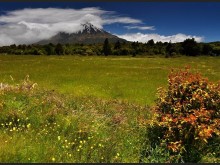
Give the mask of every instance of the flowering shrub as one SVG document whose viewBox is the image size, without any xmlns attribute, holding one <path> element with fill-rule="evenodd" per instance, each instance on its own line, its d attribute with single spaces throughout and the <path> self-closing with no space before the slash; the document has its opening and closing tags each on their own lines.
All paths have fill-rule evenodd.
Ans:
<svg viewBox="0 0 220 165">
<path fill-rule="evenodd" d="M 156 142 L 161 145 L 165 145 L 170 152 L 173 156 L 177 155 L 181 155 L 182 160 L 185 162 L 198 162 L 203 154 L 207 151 L 206 149 L 209 143 L 214 139 L 219 138 L 220 132 L 220 83 L 214 84 L 208 81 L 208 79 L 204 78 L 198 73 L 193 73 L 189 72 L 189 68 L 186 67 L 185 69 L 176 71 L 172 70 L 168 78 L 168 90 L 159 89 L 159 97 L 157 100 L 156 105 L 153 109 L 154 116 L 152 126 L 147 130 L 151 132 L 157 132 L 156 135 L 150 135 L 152 142 Z"/>
</svg>

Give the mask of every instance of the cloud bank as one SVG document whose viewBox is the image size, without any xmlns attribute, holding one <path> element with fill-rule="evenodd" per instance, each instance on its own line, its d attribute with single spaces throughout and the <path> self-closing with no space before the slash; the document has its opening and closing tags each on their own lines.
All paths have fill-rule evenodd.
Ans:
<svg viewBox="0 0 220 165">
<path fill-rule="evenodd" d="M 145 43 L 149 40 L 153 39 L 156 42 L 160 41 L 163 42 L 167 42 L 171 41 L 172 43 L 181 42 L 188 38 L 196 38 L 194 39 L 198 42 L 200 42 L 204 41 L 204 37 L 196 36 L 181 34 L 181 33 L 173 35 L 167 36 L 156 34 L 151 34 L 135 33 L 130 33 L 132 34 L 128 34 L 118 35 L 116 34 L 118 37 L 123 38 L 129 41 L 133 41 L 137 42 L 136 41 L 140 42 Z"/>
<path fill-rule="evenodd" d="M 79 31 L 81 28 L 81 24 L 84 24 L 88 22 L 94 25 L 99 28 L 102 28 L 104 25 L 116 23 L 133 24 L 138 24 L 143 22 L 141 20 L 135 19 L 128 17 L 123 17 L 116 15 L 116 13 L 112 11 L 106 11 L 99 8 L 93 7 L 89 7 L 91 8 L 73 9 L 46 8 L 38 8 L 34 9 L 28 8 L 20 10 L 10 11 L 5 14 L 0 16 L 0 46 L 4 45 L 17 44 L 27 44 L 36 42 L 43 39 L 46 39 L 53 36 L 59 32 L 73 33 Z"/>
<path fill-rule="evenodd" d="M 88 7 L 90 8 L 74 9 L 48 8 L 28 8 L 20 10 L 8 11 L 4 15 L 0 15 L 0 46 L 15 44 L 31 44 L 39 41 L 45 39 L 47 39 L 55 35 L 59 32 L 73 33 L 78 31 L 82 28 L 80 24 L 84 24 L 88 22 L 99 28 L 103 28 L 104 25 L 107 25 L 117 23 L 125 24 L 125 28 L 129 29 L 148 30 L 155 30 L 154 26 L 138 26 L 144 24 L 141 20 L 122 16 L 118 15 L 113 11 L 109 11 L 103 10 L 97 7 Z M 132 33 L 128 34 L 116 35 L 127 40 L 132 41 L 146 42 L 151 39 L 155 41 L 169 42 L 170 40 L 173 42 L 180 42 L 186 39 L 194 37 L 196 41 L 200 42 L 203 41 L 203 37 L 182 34 L 178 34 L 170 36 L 165 36 L 157 34 Z"/>
</svg>

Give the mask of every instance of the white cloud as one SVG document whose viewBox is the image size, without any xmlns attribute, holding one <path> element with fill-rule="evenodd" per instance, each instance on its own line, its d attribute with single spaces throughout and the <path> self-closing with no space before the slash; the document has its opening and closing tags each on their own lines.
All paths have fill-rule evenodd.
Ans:
<svg viewBox="0 0 220 165">
<path fill-rule="evenodd" d="M 163 42 L 167 42 L 171 41 L 172 43 L 181 42 L 188 38 L 196 38 L 194 39 L 198 42 L 200 42 L 204 41 L 204 37 L 199 36 L 195 36 L 183 34 L 179 33 L 179 34 L 167 36 L 156 34 L 150 34 L 136 33 L 132 33 L 130 34 L 126 34 L 120 35 L 114 34 L 121 38 L 123 38 L 129 41 L 136 41 L 140 42 L 145 43 L 149 40 L 153 39 L 156 42 L 160 41 Z"/>
<path fill-rule="evenodd" d="M 145 30 L 155 30 L 154 26 L 123 26 L 128 29 L 132 29 Z"/>
<path fill-rule="evenodd" d="M 103 20 L 104 25 L 105 24 L 120 23 L 132 24 L 137 23 L 142 23 L 142 21 L 137 19 L 133 19 L 129 17 L 111 17 L 113 18 L 108 18 L 105 20 Z"/>
<path fill-rule="evenodd" d="M 154 26 L 138 26 L 143 23 L 141 20 L 122 16 L 118 15 L 113 11 L 106 11 L 96 7 L 89 7 L 91 8 L 73 9 L 49 8 L 28 8 L 20 10 L 9 11 L 5 14 L 0 16 L 0 46 L 6 45 L 17 44 L 27 44 L 34 43 L 41 40 L 49 38 L 60 32 L 73 33 L 79 31 L 81 28 L 81 24 L 89 22 L 95 26 L 99 28 L 103 28 L 103 25 L 118 23 L 126 24 L 126 28 L 130 29 L 149 30 L 154 30 Z M 151 39 L 155 41 L 169 42 L 170 40 L 173 42 L 180 42 L 188 38 L 195 38 L 195 40 L 199 42 L 203 41 L 203 37 L 198 36 L 194 36 L 182 34 L 178 34 L 169 36 L 165 36 L 157 34 L 152 34 L 135 33 L 131 34 L 116 35 L 127 40 L 132 41 L 146 42 Z"/>
<path fill-rule="evenodd" d="M 103 25 L 117 23 L 134 24 L 132 23 L 138 24 L 143 22 L 141 20 L 135 19 L 128 17 L 124 17 L 115 15 L 115 12 L 102 10 L 100 8 L 90 7 L 91 8 L 73 9 L 47 8 L 36 8 L 34 9 L 28 8 L 20 10 L 10 11 L 5 14 L 0 16 L 0 46 L 5 45 L 9 45 L 14 43 L 17 44 L 27 44 L 37 42 L 37 41 L 51 37 L 59 32 L 64 32 L 71 33 L 76 32 L 80 30 L 82 24 L 89 22 L 99 28 L 103 28 Z"/>
</svg>

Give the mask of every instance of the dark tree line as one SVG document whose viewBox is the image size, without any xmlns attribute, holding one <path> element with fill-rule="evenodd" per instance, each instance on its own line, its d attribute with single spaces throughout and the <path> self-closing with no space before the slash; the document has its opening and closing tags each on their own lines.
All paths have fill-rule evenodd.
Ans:
<svg viewBox="0 0 220 165">
<path fill-rule="evenodd" d="M 112 54 L 111 53 L 111 45 L 109 43 L 108 38 L 106 38 L 103 45 L 103 52 L 105 56 Z"/>
<path fill-rule="evenodd" d="M 22 55 L 106 55 L 104 56 L 113 55 L 125 55 L 138 56 L 136 55 L 144 56 L 153 55 L 151 56 L 158 55 L 162 55 L 166 57 L 172 57 L 177 55 L 196 56 L 203 55 L 207 55 L 220 56 L 220 42 L 210 43 L 197 43 L 194 38 L 190 39 L 186 39 L 185 41 L 179 43 L 165 42 L 164 43 L 160 42 L 156 42 L 152 39 L 146 43 L 132 42 L 122 42 L 118 41 L 115 43 L 110 43 L 106 37 L 104 43 L 98 44 L 67 44 L 63 45 L 59 44 L 35 45 L 16 45 L 4 46 L 0 47 L 0 54 L 6 54 L 11 55 L 9 54 Z"/>
</svg>

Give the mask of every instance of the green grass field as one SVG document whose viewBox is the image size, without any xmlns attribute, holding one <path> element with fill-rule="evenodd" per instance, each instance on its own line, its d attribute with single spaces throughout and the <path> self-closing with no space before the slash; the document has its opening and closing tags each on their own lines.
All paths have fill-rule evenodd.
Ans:
<svg viewBox="0 0 220 165">
<path fill-rule="evenodd" d="M 156 89 L 161 86 L 166 86 L 167 82 L 167 76 L 171 68 L 181 68 L 189 64 L 196 71 L 201 72 L 204 76 L 209 78 L 212 81 L 220 80 L 220 57 L 189 57 L 167 58 L 162 58 L 158 57 L 154 58 L 143 58 L 121 57 L 88 57 L 66 56 L 59 57 L 55 56 L 45 57 L 47 56 L 0 56 L 0 82 L 11 82 L 10 74 L 14 78 L 15 82 L 19 82 L 21 80 L 27 75 L 29 75 L 31 80 L 37 83 L 42 88 L 53 89 L 62 93 L 68 93 L 77 96 L 94 96 L 98 98 L 115 99 L 121 99 L 140 104 L 152 105 L 156 97 Z"/>
<path fill-rule="evenodd" d="M 156 91 L 159 86 L 166 87 L 167 83 L 167 76 L 171 68 L 181 68 L 187 65 L 191 66 L 193 71 L 197 71 L 201 72 L 203 76 L 207 77 L 214 82 L 220 80 L 220 57 L 186 57 L 168 58 L 158 57 L 152 58 L 148 57 L 144 58 L 120 57 L 105 57 L 49 56 L 2 56 L 0 58 L 0 83 L 15 85 L 0 89 L 0 162 L 88 162 L 134 162 L 138 163 L 145 143 L 146 126 L 145 120 L 150 118 L 149 107 L 153 105 L 156 98 Z M 161 156 L 162 151 L 155 149 L 154 154 L 145 162 L 165 162 L 168 154 Z M 28 74 L 31 81 L 38 84 L 37 88 L 29 91 L 25 88 L 30 82 L 22 81 Z M 220 162 L 213 155 L 209 155 L 201 162 Z"/>
</svg>

